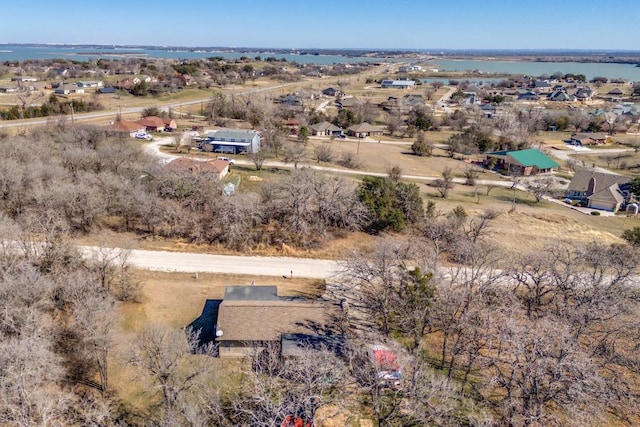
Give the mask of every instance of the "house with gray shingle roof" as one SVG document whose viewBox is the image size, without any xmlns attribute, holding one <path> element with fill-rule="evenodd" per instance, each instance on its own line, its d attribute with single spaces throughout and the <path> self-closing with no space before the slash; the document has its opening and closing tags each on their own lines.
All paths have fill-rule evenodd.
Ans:
<svg viewBox="0 0 640 427">
<path fill-rule="evenodd" d="M 317 340 L 329 335 L 332 328 L 333 317 L 340 308 L 326 302 L 301 298 L 278 296 L 276 286 L 233 286 L 226 289 L 224 298 L 220 304 L 215 328 L 220 357 L 241 357 L 250 354 L 256 348 L 262 347 L 269 343 L 279 343 L 285 340 L 288 346 L 292 346 L 291 340 L 296 338 L 313 339 Z"/>
<path fill-rule="evenodd" d="M 333 135 L 337 136 L 343 134 L 343 129 L 327 121 L 324 121 L 310 126 L 311 132 L 312 130 L 312 135 L 317 136 L 328 136 Z"/>
<path fill-rule="evenodd" d="M 576 100 L 575 96 L 571 95 L 570 95 L 563 89 L 561 90 L 556 90 L 549 94 L 547 98 L 549 101 L 562 102 L 571 102 Z"/>
<path fill-rule="evenodd" d="M 607 136 L 602 133 L 573 133 L 569 139 L 564 141 L 572 145 L 584 146 L 591 145 L 598 145 L 607 143 Z"/>
<path fill-rule="evenodd" d="M 382 135 L 383 129 L 365 122 L 352 126 L 348 128 L 348 132 L 350 135 L 362 138 L 369 136 L 375 136 Z"/>
<path fill-rule="evenodd" d="M 567 198 L 579 201 L 586 207 L 616 212 L 622 205 L 628 195 L 628 185 L 632 179 L 628 177 L 611 173 L 597 172 L 592 170 L 582 169 L 575 172 L 567 191 Z"/>
</svg>

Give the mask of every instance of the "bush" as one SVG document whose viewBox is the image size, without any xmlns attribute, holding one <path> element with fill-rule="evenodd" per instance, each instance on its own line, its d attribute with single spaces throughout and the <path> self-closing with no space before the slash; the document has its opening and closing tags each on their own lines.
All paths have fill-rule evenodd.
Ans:
<svg viewBox="0 0 640 427">
<path fill-rule="evenodd" d="M 594 216 L 600 216 L 600 212 L 596 211 L 591 211 L 591 213 L 590 214 Z"/>
<path fill-rule="evenodd" d="M 345 152 L 342 156 L 341 158 L 338 162 L 338 164 L 344 167 L 352 169 L 358 169 L 360 165 L 355 155 L 354 154 L 349 152 Z"/>
</svg>

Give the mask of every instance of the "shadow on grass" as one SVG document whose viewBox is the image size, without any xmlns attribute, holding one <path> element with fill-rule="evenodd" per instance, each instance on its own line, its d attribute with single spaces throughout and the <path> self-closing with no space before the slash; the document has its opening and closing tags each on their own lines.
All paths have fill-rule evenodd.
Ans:
<svg viewBox="0 0 640 427">
<path fill-rule="evenodd" d="M 521 205 L 525 205 L 533 207 L 544 207 L 548 204 L 542 201 L 536 203 L 535 199 L 532 200 L 519 197 L 515 197 L 515 203 Z M 503 195 L 499 195 L 494 198 L 497 200 L 511 203 L 513 201 L 513 197 Z"/>
<path fill-rule="evenodd" d="M 215 328 L 217 323 L 219 308 L 222 300 L 207 299 L 203 308 L 201 315 L 189 324 L 186 328 L 191 328 L 195 331 L 200 331 L 198 339 L 198 346 L 201 347 L 215 342 Z"/>
</svg>

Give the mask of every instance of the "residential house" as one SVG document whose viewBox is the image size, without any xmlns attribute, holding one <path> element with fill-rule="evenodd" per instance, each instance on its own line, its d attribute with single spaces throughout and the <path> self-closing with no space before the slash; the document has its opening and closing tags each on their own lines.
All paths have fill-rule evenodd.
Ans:
<svg viewBox="0 0 640 427">
<path fill-rule="evenodd" d="M 575 96 L 571 95 L 570 95 L 563 89 L 559 90 L 556 90 L 549 94 L 547 98 L 549 101 L 560 102 L 572 102 L 576 100 Z"/>
<path fill-rule="evenodd" d="M 77 94 L 81 94 L 85 92 L 84 88 L 78 87 L 77 85 L 66 84 L 62 85 L 61 85 L 54 89 L 54 94 L 59 95 Z"/>
<path fill-rule="evenodd" d="M 332 136 L 330 135 L 337 136 L 343 134 L 343 129 L 327 121 L 324 121 L 310 126 L 311 131 L 313 136 Z"/>
<path fill-rule="evenodd" d="M 181 82 L 184 86 L 192 86 L 197 85 L 197 81 L 193 77 L 188 74 L 182 74 L 177 76 L 177 77 Z"/>
<path fill-rule="evenodd" d="M 343 96 L 344 94 L 341 90 L 333 88 L 334 87 L 331 87 L 324 89 L 322 92 L 323 95 L 331 97 L 336 97 Z"/>
<path fill-rule="evenodd" d="M 489 152 L 485 154 L 485 166 L 495 161 L 494 169 L 507 171 L 508 174 L 527 176 L 532 175 L 551 172 L 559 167 L 559 164 L 537 149 L 528 149 L 524 150 L 506 151 Z"/>
<path fill-rule="evenodd" d="M 120 133 L 125 133 L 134 138 L 136 134 L 145 132 L 147 127 L 137 122 L 124 120 L 120 120 L 115 122 L 106 129 L 111 132 Z"/>
<path fill-rule="evenodd" d="M 553 89 L 549 82 L 542 80 L 535 80 L 531 85 L 531 89 L 532 87 L 533 91 L 539 94 L 546 94 L 551 93 Z"/>
<path fill-rule="evenodd" d="M 146 131 L 153 132 L 163 132 L 167 126 L 165 119 L 155 116 L 149 116 L 141 119 L 137 121 L 138 124 L 143 125 L 146 129 Z M 174 124 L 173 128 L 175 128 L 175 121 L 168 119 L 170 124 L 172 123 Z"/>
<path fill-rule="evenodd" d="M 164 124 L 165 131 L 172 131 L 176 129 L 177 128 L 177 124 L 175 120 L 171 118 L 167 117 L 163 117 L 162 119 Z"/>
<path fill-rule="evenodd" d="M 628 195 L 628 186 L 631 180 L 629 177 L 610 173 L 598 172 L 591 170 L 582 169 L 575 172 L 567 191 L 567 197 L 573 200 L 579 201 L 585 206 L 590 208 L 611 211 L 615 212 L 620 209 L 625 200 Z"/>
<path fill-rule="evenodd" d="M 111 94 L 116 93 L 116 88 L 114 87 L 101 87 L 103 88 L 99 88 L 97 92 L 101 94 Z"/>
<path fill-rule="evenodd" d="M 114 87 L 118 89 L 129 91 L 133 89 L 136 84 L 134 80 L 130 78 L 126 78 L 118 81 L 114 83 Z"/>
<path fill-rule="evenodd" d="M 573 133 L 569 139 L 564 141 L 571 145 L 583 146 L 592 145 L 600 145 L 608 143 L 608 139 L 606 135 L 602 133 Z"/>
<path fill-rule="evenodd" d="M 283 125 L 289 130 L 289 134 L 292 135 L 297 135 L 300 128 L 300 122 L 299 120 L 294 118 L 290 118 L 290 119 L 283 120 Z"/>
<path fill-rule="evenodd" d="M 524 91 L 526 92 L 519 93 L 516 99 L 516 101 L 537 101 L 540 99 L 539 95 L 532 91 Z"/>
<path fill-rule="evenodd" d="M 578 88 L 574 95 L 578 101 L 590 101 L 592 98 L 593 92 L 590 88 L 586 87 L 581 87 L 579 88 Z"/>
<path fill-rule="evenodd" d="M 628 128 L 626 124 L 622 123 L 613 123 L 605 122 L 601 124 L 600 130 L 611 135 L 616 134 L 626 134 L 628 130 Z"/>
<path fill-rule="evenodd" d="M 182 172 L 186 171 L 194 173 L 207 173 L 217 180 L 221 180 L 229 174 L 230 161 L 219 159 L 204 161 L 186 158 L 177 158 L 168 163 L 165 167 L 171 171 L 178 172 Z"/>
<path fill-rule="evenodd" d="M 383 134 L 383 129 L 365 122 L 349 127 L 348 130 L 349 135 L 355 136 L 361 138 L 372 136 L 379 136 Z"/>
<path fill-rule="evenodd" d="M 620 89 L 618 88 L 614 88 L 607 92 L 607 95 L 609 95 L 612 97 L 619 99 L 623 96 L 624 96 L 624 92 Z"/>
<path fill-rule="evenodd" d="M 6 86 L 4 87 L 0 87 L 0 93 L 14 93 L 18 91 L 18 87 Z"/>
<path fill-rule="evenodd" d="M 324 302 L 292 297 L 282 297 L 278 295 L 276 286 L 227 286 L 223 300 L 219 306 L 215 329 L 216 341 L 219 347 L 219 357 L 242 357 L 265 345 L 282 343 L 287 348 L 291 355 L 295 355 L 295 347 L 292 342 L 298 338 L 319 340 L 325 337 L 332 337 L 333 315 L 337 310 L 335 306 Z"/>
<path fill-rule="evenodd" d="M 414 87 L 415 87 L 416 82 L 412 80 L 382 80 L 381 83 L 381 88 L 404 89 L 410 89 Z"/>
<path fill-rule="evenodd" d="M 222 128 L 214 132 L 208 134 L 204 146 L 206 151 L 210 151 L 218 153 L 231 154 L 250 154 L 260 151 L 260 144 L 261 140 L 260 135 L 257 131 L 253 130 L 235 129 Z"/>
<path fill-rule="evenodd" d="M 56 76 L 62 77 L 64 78 L 69 77 L 71 70 L 70 70 L 67 68 L 56 68 L 53 70 Z"/>
<path fill-rule="evenodd" d="M 336 106 L 339 108 L 355 109 L 362 105 L 362 101 L 359 99 L 355 97 L 345 97 L 347 98 L 343 98 L 339 101 L 336 101 Z"/>
<path fill-rule="evenodd" d="M 408 66 L 400 66 L 398 69 L 398 73 L 404 73 L 411 72 L 422 71 L 422 67 L 419 65 L 410 65 Z"/>
<path fill-rule="evenodd" d="M 401 110 L 404 110 L 405 107 L 409 110 L 413 110 L 419 108 L 425 107 L 425 101 L 423 96 L 419 94 L 407 94 L 402 97 L 401 104 Z"/>
</svg>

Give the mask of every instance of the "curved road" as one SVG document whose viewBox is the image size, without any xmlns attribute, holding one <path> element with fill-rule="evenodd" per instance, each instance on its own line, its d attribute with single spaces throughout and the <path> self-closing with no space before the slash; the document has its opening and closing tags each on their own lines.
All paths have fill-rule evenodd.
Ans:
<svg viewBox="0 0 640 427">
<path fill-rule="evenodd" d="M 369 171 L 336 168 L 304 163 L 300 162 L 298 168 L 306 168 L 333 173 L 360 176 L 368 176 L 387 177 L 388 173 Z M 160 151 L 160 147 L 164 145 L 171 145 L 173 139 L 166 137 L 164 138 L 159 138 L 145 145 L 144 148 L 148 153 L 155 155 L 160 158 L 163 163 L 167 163 L 177 158 L 186 157 L 178 154 L 172 154 Z M 476 182 L 481 185 L 493 185 L 505 187 L 512 187 L 514 182 L 506 180 L 477 180 Z M 439 176 L 406 175 L 401 175 L 403 179 L 426 182 L 430 182 L 442 177 Z M 265 161 L 262 167 L 273 167 L 287 169 L 295 169 L 293 164 L 280 161 Z M 236 159 L 235 164 L 246 166 L 251 166 L 255 164 L 251 160 Z M 459 184 L 463 184 L 466 180 L 462 178 L 454 178 L 454 183 Z M 194 160 L 205 161 L 211 158 L 194 158 Z"/>
</svg>

